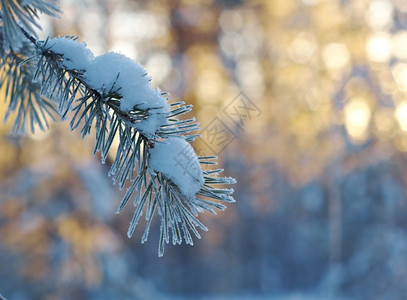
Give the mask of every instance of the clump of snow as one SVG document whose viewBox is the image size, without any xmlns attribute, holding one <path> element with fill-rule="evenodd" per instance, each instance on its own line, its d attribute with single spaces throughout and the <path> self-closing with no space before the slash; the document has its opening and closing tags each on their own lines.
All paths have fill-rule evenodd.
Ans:
<svg viewBox="0 0 407 300">
<path fill-rule="evenodd" d="M 63 37 L 56 37 L 58 38 L 53 38 L 48 41 L 48 48 L 55 53 L 63 55 L 63 63 L 66 68 L 70 70 L 86 70 L 89 64 L 94 58 L 93 54 L 86 46 L 86 42 L 78 42 L 72 39 L 67 38 Z"/>
<path fill-rule="evenodd" d="M 169 179 L 179 187 L 183 194 L 189 197 L 193 197 L 200 189 L 204 183 L 203 173 L 197 156 L 192 147 L 183 137 L 170 137 L 161 143 L 156 143 L 154 147 L 150 149 L 149 165 L 155 172 L 160 172 L 168 179 Z"/>
<path fill-rule="evenodd" d="M 133 126 L 149 136 L 154 135 L 155 131 L 162 125 L 167 124 L 167 120 L 166 116 L 169 110 L 168 105 L 165 98 L 161 96 L 161 92 L 152 88 L 150 84 L 151 78 L 147 76 L 147 72 L 140 64 L 121 54 L 113 52 L 108 52 L 92 60 L 84 76 L 88 84 L 93 88 L 102 93 L 112 92 L 116 92 L 122 96 L 120 104 L 121 109 L 128 112 L 136 109 L 147 110 L 149 114 L 148 118 Z"/>
<path fill-rule="evenodd" d="M 104 92 L 108 92 L 111 90 L 116 90 L 120 87 L 120 93 L 123 97 L 128 94 L 130 85 L 140 88 L 145 88 L 146 85 L 149 84 L 150 78 L 145 76 L 147 72 L 140 64 L 121 54 L 113 52 L 108 52 L 93 59 L 87 70 L 86 74 L 84 76 L 89 84 L 98 91 Z"/>
<path fill-rule="evenodd" d="M 159 102 L 156 107 L 152 107 L 148 110 L 148 114 L 149 114 L 148 118 L 142 121 L 135 124 L 134 127 L 138 129 L 145 134 L 152 136 L 158 128 L 163 125 L 168 124 L 167 116 L 169 112 L 169 107 L 166 101 L 168 101 L 161 95 L 161 91 L 159 89 L 155 90 L 151 89 L 153 93 L 150 98 L 146 98 L 147 101 L 152 101 L 149 103 Z"/>
</svg>

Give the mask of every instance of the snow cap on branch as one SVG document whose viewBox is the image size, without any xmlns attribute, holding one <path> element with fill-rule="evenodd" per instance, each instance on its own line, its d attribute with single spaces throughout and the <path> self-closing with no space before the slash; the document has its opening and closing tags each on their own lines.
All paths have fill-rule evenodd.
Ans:
<svg viewBox="0 0 407 300">
<path fill-rule="evenodd" d="M 78 42 L 72 39 L 63 37 L 59 37 L 57 38 L 53 38 L 48 41 L 49 49 L 55 53 L 59 54 L 63 56 L 63 63 L 66 68 L 70 70 L 86 70 L 88 67 L 90 62 L 94 59 L 94 55 L 86 46 L 86 42 Z"/>
<path fill-rule="evenodd" d="M 161 172 L 163 176 L 175 183 L 180 189 L 185 196 L 192 197 L 198 192 L 204 183 L 203 173 L 197 156 L 191 145 L 182 137 L 174 136 L 175 137 L 170 137 L 161 143 L 156 143 L 154 147 L 150 149 L 149 165 L 155 172 Z"/>
<path fill-rule="evenodd" d="M 117 91 L 123 97 L 120 106 L 123 111 L 131 111 L 136 107 L 143 110 L 162 107 L 166 106 L 166 101 L 152 89 L 150 82 L 151 78 L 147 76 L 147 72 L 140 64 L 121 54 L 113 52 L 109 52 L 95 58 L 89 66 L 85 75 L 87 82 L 94 88 L 101 92 Z"/>
<path fill-rule="evenodd" d="M 121 54 L 113 52 L 109 52 L 99 56 L 92 60 L 84 76 L 88 84 L 93 88 L 102 93 L 116 92 L 122 96 L 120 103 L 120 108 L 124 111 L 128 112 L 136 109 L 148 111 L 149 118 L 134 125 L 134 127 L 140 130 L 145 134 L 150 135 L 154 135 L 155 131 L 161 126 L 167 123 L 168 104 L 159 90 L 155 90 L 151 87 L 150 82 L 151 78 L 148 76 L 146 71 L 140 64 Z"/>
<path fill-rule="evenodd" d="M 121 54 L 113 52 L 109 52 L 99 56 L 94 57 L 92 52 L 87 48 L 85 43 L 64 37 L 59 37 L 48 40 L 49 51 L 62 55 L 63 65 L 70 70 L 79 70 L 83 72 L 83 80 L 93 89 L 102 94 L 117 93 L 120 97 L 120 108 L 125 112 L 129 112 L 135 110 L 139 110 L 147 112 L 147 118 L 131 125 L 140 131 L 145 135 L 150 137 L 154 135 L 158 128 L 164 125 L 168 124 L 167 116 L 169 111 L 169 107 L 166 100 L 162 95 L 159 89 L 156 90 L 151 87 L 150 82 L 151 78 L 147 76 L 147 72 L 140 64 Z"/>
</svg>

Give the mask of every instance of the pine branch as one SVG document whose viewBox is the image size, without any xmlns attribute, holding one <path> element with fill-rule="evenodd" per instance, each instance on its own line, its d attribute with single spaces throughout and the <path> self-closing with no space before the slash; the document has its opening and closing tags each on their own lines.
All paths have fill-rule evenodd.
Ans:
<svg viewBox="0 0 407 300">
<path fill-rule="evenodd" d="M 215 214 L 215 209 L 224 211 L 225 207 L 221 202 L 234 202 L 232 189 L 215 188 L 215 186 L 235 183 L 235 179 L 216 176 L 223 170 L 202 171 L 201 164 L 215 164 L 214 157 L 197 157 L 189 143 L 197 137 L 193 132 L 199 129 L 195 119 L 179 120 L 178 117 L 190 111 L 192 106 L 180 102 L 169 105 L 167 95 L 151 88 L 146 72 L 141 66 L 118 54 L 110 53 L 94 58 L 84 43 L 78 43 L 71 37 L 52 39 L 39 41 L 22 27 L 22 31 L 35 48 L 34 55 L 28 59 L 26 63 L 37 62 L 33 79 L 41 88 L 41 94 L 56 102 L 62 119 L 70 118 L 70 128 L 79 130 L 83 138 L 90 133 L 94 127 L 96 141 L 93 153 L 100 153 L 104 163 L 115 139 L 119 141 L 115 156 L 109 174 L 120 189 L 128 187 L 116 213 L 123 209 L 130 199 L 134 199 L 135 211 L 128 230 L 128 236 L 131 237 L 144 211 L 146 226 L 141 242 L 146 242 L 153 217 L 157 212 L 161 220 L 159 248 L 159 257 L 164 254 L 164 244 L 169 242 L 171 235 L 173 244 L 180 244 L 184 238 L 186 243 L 193 245 L 192 233 L 200 239 L 198 229 L 208 230 L 197 218 L 198 214 L 205 211 Z M 104 64 L 111 65 L 108 69 Z"/>
<path fill-rule="evenodd" d="M 32 133 L 38 125 L 41 130 L 45 130 L 49 127 L 48 120 L 51 119 L 55 121 L 54 115 L 57 114 L 52 102 L 40 95 L 39 90 L 40 86 L 32 81 L 35 70 L 35 64 L 28 62 L 22 64 L 27 58 L 35 53 L 35 50 L 30 43 L 25 43 L 18 53 L 11 51 L 6 53 L 0 44 L 0 70 L 3 70 L 0 74 L 0 88 L 5 87 L 5 101 L 8 105 L 4 120 L 5 121 L 9 118 L 12 113 L 16 112 L 15 123 L 14 121 L 13 132 L 23 134 L 28 123 Z M 0 41 L 2 37 L 0 33 Z"/>
<path fill-rule="evenodd" d="M 0 18 L 3 23 L 2 30 L 2 34 L 4 38 L 3 45 L 4 48 L 7 52 L 11 50 L 17 51 L 23 47 L 24 31 L 26 32 L 31 35 L 35 36 L 35 28 L 41 29 L 38 23 L 38 12 L 44 13 L 53 17 L 57 17 L 60 11 L 56 4 L 56 1 L 50 1 L 38 0 L 34 1 L 10 0 L 0 0 L 1 5 Z M 25 30 L 21 31 L 21 27 Z"/>
</svg>

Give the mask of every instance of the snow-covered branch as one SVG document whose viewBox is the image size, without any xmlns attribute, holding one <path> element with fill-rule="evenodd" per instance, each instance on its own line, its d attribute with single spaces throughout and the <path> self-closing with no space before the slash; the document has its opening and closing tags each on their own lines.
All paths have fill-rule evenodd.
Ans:
<svg viewBox="0 0 407 300">
<path fill-rule="evenodd" d="M 179 120 L 177 117 L 190 111 L 192 107 L 181 102 L 169 104 L 167 95 L 158 89 L 153 89 L 146 71 L 141 65 L 118 53 L 111 52 L 95 57 L 85 44 L 71 37 L 61 37 L 39 41 L 22 27 L 22 31 L 35 48 L 33 55 L 26 60 L 26 64 L 37 62 L 31 77 L 43 96 L 57 103 L 59 113 L 63 119 L 69 118 L 72 131 L 79 128 L 83 138 L 94 129 L 96 139 L 94 154 L 100 152 L 104 163 L 115 139 L 119 141 L 115 157 L 109 173 L 115 183 L 119 182 L 120 189 L 127 187 L 126 193 L 119 206 L 117 214 L 123 209 L 130 199 L 134 199 L 135 212 L 129 226 L 128 237 L 132 235 L 141 216 L 145 211 L 146 227 L 142 242 L 147 240 L 150 224 L 157 210 L 161 220 L 161 230 L 159 246 L 159 256 L 164 254 L 164 242 L 168 243 L 171 235 L 173 244 L 181 243 L 183 239 L 189 244 L 193 244 L 191 231 L 199 238 L 197 227 L 206 230 L 205 226 L 197 219 L 198 214 L 206 210 L 215 214 L 215 209 L 225 210 L 224 204 L 218 202 L 235 202 L 232 197 L 233 189 L 216 188 L 216 185 L 233 184 L 235 179 L 217 176 L 222 170 L 203 171 L 200 164 L 215 164 L 214 157 L 198 157 L 190 144 L 198 135 L 191 133 L 199 129 L 195 119 Z"/>
</svg>

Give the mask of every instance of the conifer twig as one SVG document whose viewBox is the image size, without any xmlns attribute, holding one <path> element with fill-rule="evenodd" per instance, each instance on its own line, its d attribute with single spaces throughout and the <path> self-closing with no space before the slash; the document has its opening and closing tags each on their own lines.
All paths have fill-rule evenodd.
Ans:
<svg viewBox="0 0 407 300">
<path fill-rule="evenodd" d="M 197 218 L 198 214 L 205 211 L 215 214 L 215 210 L 224 210 L 225 206 L 221 202 L 235 202 L 232 197 L 233 189 L 219 188 L 215 186 L 235 183 L 235 179 L 224 177 L 217 177 L 222 169 L 202 171 L 201 164 L 215 164 L 216 157 L 197 157 L 189 143 L 198 136 L 191 133 L 200 129 L 194 118 L 179 121 L 178 117 L 192 110 L 192 106 L 180 102 L 168 104 L 167 95 L 151 88 L 144 69 L 124 56 L 114 53 L 109 53 L 95 58 L 85 44 L 76 42 L 74 37 L 39 40 L 21 25 L 17 24 L 23 35 L 33 46 L 32 56 L 23 61 L 28 65 L 35 61 L 37 66 L 29 72 L 41 94 L 57 104 L 59 113 L 62 119 L 70 118 L 71 130 L 79 130 L 83 138 L 94 129 L 96 142 L 93 153 L 100 152 L 102 161 L 105 162 L 115 140 L 119 141 L 109 174 L 120 189 L 126 188 L 126 192 L 118 208 L 117 214 L 123 209 L 130 199 L 134 199 L 135 211 L 128 230 L 128 236 L 131 237 L 143 213 L 145 213 L 146 226 L 141 242 L 147 241 L 150 226 L 154 215 L 159 214 L 161 221 L 159 247 L 159 256 L 164 254 L 164 244 L 169 242 L 171 235 L 173 244 L 180 244 L 184 238 L 186 243 L 193 245 L 191 233 L 200 238 L 197 228 L 208 230 Z M 113 64 L 112 69 L 104 70 L 104 64 Z"/>
</svg>

